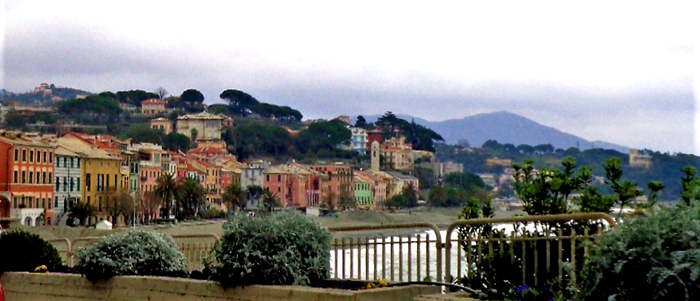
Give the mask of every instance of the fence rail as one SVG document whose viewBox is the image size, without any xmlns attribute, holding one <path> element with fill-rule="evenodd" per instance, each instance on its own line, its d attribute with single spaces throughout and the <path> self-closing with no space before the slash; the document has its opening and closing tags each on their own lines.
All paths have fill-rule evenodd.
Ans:
<svg viewBox="0 0 700 301">
<path fill-rule="evenodd" d="M 522 282 L 536 284 L 555 272 L 561 277 L 565 263 L 575 267 L 578 252 L 587 253 L 587 245 L 580 242 L 590 240 L 602 232 L 604 227 L 615 227 L 615 221 L 610 215 L 601 213 L 586 213 L 582 214 L 570 214 L 462 220 L 451 223 L 445 231 L 430 223 L 416 223 L 346 227 L 332 227 L 327 230 L 334 234 L 342 234 L 343 238 L 336 238 L 331 241 L 331 279 L 371 280 L 386 279 L 392 282 L 421 281 L 428 277 L 432 280 L 445 281 L 455 276 L 461 284 L 463 278 L 479 276 L 484 270 L 483 261 L 498 255 L 508 257 L 519 269 L 518 276 Z M 173 239 L 187 259 L 188 271 L 204 269 L 203 259 L 208 256 L 220 238 L 212 233 L 191 235 L 172 235 Z M 551 223 L 570 223 L 574 221 L 591 221 L 604 226 L 596 228 L 592 235 L 586 227 L 580 235 L 576 231 L 564 232 L 560 230 L 537 235 L 516 232 L 506 226 L 516 224 L 526 226 L 530 223 L 544 227 Z M 102 237 L 83 237 L 71 241 L 65 238 L 49 240 L 58 250 L 63 260 L 70 266 L 74 265 L 74 255 L 76 251 L 97 241 Z M 459 230 L 468 227 L 476 227 L 489 225 L 499 230 L 488 235 L 480 234 L 473 236 Z M 395 234 L 366 234 L 374 231 L 388 231 Z M 362 231 L 359 235 L 353 234 Z"/>
</svg>

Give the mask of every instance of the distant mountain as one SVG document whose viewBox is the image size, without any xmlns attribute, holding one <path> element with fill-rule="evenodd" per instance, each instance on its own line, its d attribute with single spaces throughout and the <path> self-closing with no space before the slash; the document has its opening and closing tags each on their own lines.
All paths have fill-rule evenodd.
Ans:
<svg viewBox="0 0 700 301">
<path fill-rule="evenodd" d="M 459 119 L 453 119 L 436 122 L 429 121 L 408 115 L 397 114 L 397 116 L 408 121 L 414 120 L 418 124 L 428 127 L 443 136 L 447 143 L 455 144 L 462 139 L 466 140 L 474 147 L 479 147 L 488 140 L 497 140 L 500 144 L 511 143 L 515 145 L 524 144 L 532 145 L 545 144 L 551 144 L 556 148 L 566 149 L 572 147 L 578 147 L 583 150 L 593 148 L 613 149 L 627 154 L 630 148 L 603 141 L 589 141 L 580 137 L 560 131 L 554 128 L 543 125 L 522 116 L 505 111 L 491 113 L 479 114 Z M 369 115 L 364 116 L 368 122 L 374 122 L 382 115 Z"/>
</svg>

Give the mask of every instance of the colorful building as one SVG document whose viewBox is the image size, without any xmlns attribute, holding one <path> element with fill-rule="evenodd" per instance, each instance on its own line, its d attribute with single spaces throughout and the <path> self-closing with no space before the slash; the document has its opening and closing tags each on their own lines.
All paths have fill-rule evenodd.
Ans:
<svg viewBox="0 0 700 301">
<path fill-rule="evenodd" d="M 95 144 L 77 135 L 71 134 L 67 134 L 58 139 L 58 146 L 62 147 L 70 151 L 82 155 L 81 177 L 83 180 L 80 196 L 81 200 L 93 206 L 97 209 L 97 215 L 96 220 L 91 220 L 86 224 L 94 224 L 99 221 L 106 220 L 114 223 L 108 211 L 108 202 L 114 202 L 115 194 L 119 191 L 124 190 L 128 184 L 123 181 L 123 172 L 128 173 L 130 169 L 122 170 L 122 158 L 111 154 L 104 150 L 99 148 Z"/>
<path fill-rule="evenodd" d="M 176 126 L 177 132 L 186 136 L 194 141 L 201 139 L 204 140 L 221 140 L 222 131 L 224 118 L 219 115 L 212 114 L 207 112 L 202 112 L 197 114 L 189 114 L 178 117 Z"/>
<path fill-rule="evenodd" d="M 364 175 L 358 174 L 354 174 L 354 184 L 355 188 L 354 190 L 355 202 L 358 209 L 373 210 L 375 209 L 374 202 L 374 197 L 373 193 L 374 189 L 374 180 L 370 177 Z"/>
<path fill-rule="evenodd" d="M 53 212 L 53 201 L 54 197 L 53 178 L 55 170 L 53 162 L 54 158 L 55 146 L 36 139 L 24 138 L 22 132 L 0 131 L 0 225 L 4 228 L 10 227 L 11 224 L 19 224 L 27 226 L 35 226 L 47 224 L 53 224 L 54 219 Z"/>
<path fill-rule="evenodd" d="M 55 154 L 55 180 L 54 213 L 56 225 L 65 226 L 67 218 L 66 217 L 71 207 L 81 201 L 82 171 L 82 156 L 59 145 L 56 149 Z"/>
<path fill-rule="evenodd" d="M 141 110 L 142 114 L 149 115 L 156 115 L 161 113 L 165 113 L 166 109 L 167 102 L 159 99 L 149 99 L 141 102 Z"/>
<path fill-rule="evenodd" d="M 173 122 L 166 118 L 161 117 L 159 118 L 153 119 L 150 121 L 150 125 L 153 129 L 162 131 L 165 135 L 172 133 L 173 131 Z"/>
<path fill-rule="evenodd" d="M 263 188 L 271 192 L 279 199 L 283 206 L 295 208 L 320 207 L 322 180 L 320 174 L 302 165 L 295 163 L 289 163 L 268 167 L 263 173 L 264 177 Z"/>
<path fill-rule="evenodd" d="M 310 165 L 309 168 L 319 173 L 324 175 L 323 186 L 322 191 L 323 199 L 330 202 L 331 206 L 335 208 L 348 207 L 352 203 L 354 203 L 354 184 L 353 169 L 349 164 L 342 162 L 338 162 L 330 164 L 323 162 L 319 162 L 318 164 Z"/>
</svg>

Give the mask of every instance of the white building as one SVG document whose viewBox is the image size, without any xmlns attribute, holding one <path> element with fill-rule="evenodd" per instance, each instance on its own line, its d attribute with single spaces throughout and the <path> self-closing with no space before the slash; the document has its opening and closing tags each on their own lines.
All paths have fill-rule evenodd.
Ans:
<svg viewBox="0 0 700 301">
<path fill-rule="evenodd" d="M 351 132 L 352 136 L 351 135 L 350 149 L 357 152 L 362 155 L 366 154 L 367 144 L 367 132 L 365 129 L 353 127 L 350 127 Z"/>
<path fill-rule="evenodd" d="M 81 191 L 81 186 L 82 164 L 81 155 L 71 151 L 61 146 L 57 146 L 55 154 L 55 174 L 54 212 L 55 224 L 61 226 L 65 226 L 67 213 L 73 205 L 80 201 Z"/>
<path fill-rule="evenodd" d="M 196 133 L 196 140 L 221 140 L 224 117 L 206 112 L 202 112 L 197 114 L 189 114 L 178 117 L 176 127 L 177 133 L 182 134 L 193 140 L 193 133 Z"/>
<path fill-rule="evenodd" d="M 241 188 L 245 189 L 250 186 L 258 186 L 263 187 L 263 171 L 270 166 L 270 162 L 266 162 L 259 160 L 248 163 L 242 170 L 241 177 Z"/>
</svg>

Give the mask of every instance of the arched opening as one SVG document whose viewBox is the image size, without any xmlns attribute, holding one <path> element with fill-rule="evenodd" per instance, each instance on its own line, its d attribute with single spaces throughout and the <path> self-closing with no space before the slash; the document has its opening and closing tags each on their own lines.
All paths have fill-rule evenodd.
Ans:
<svg viewBox="0 0 700 301">
<path fill-rule="evenodd" d="M 26 217 L 24 220 L 24 222 L 22 224 L 26 226 L 33 226 L 33 219 L 30 217 Z"/>
</svg>

